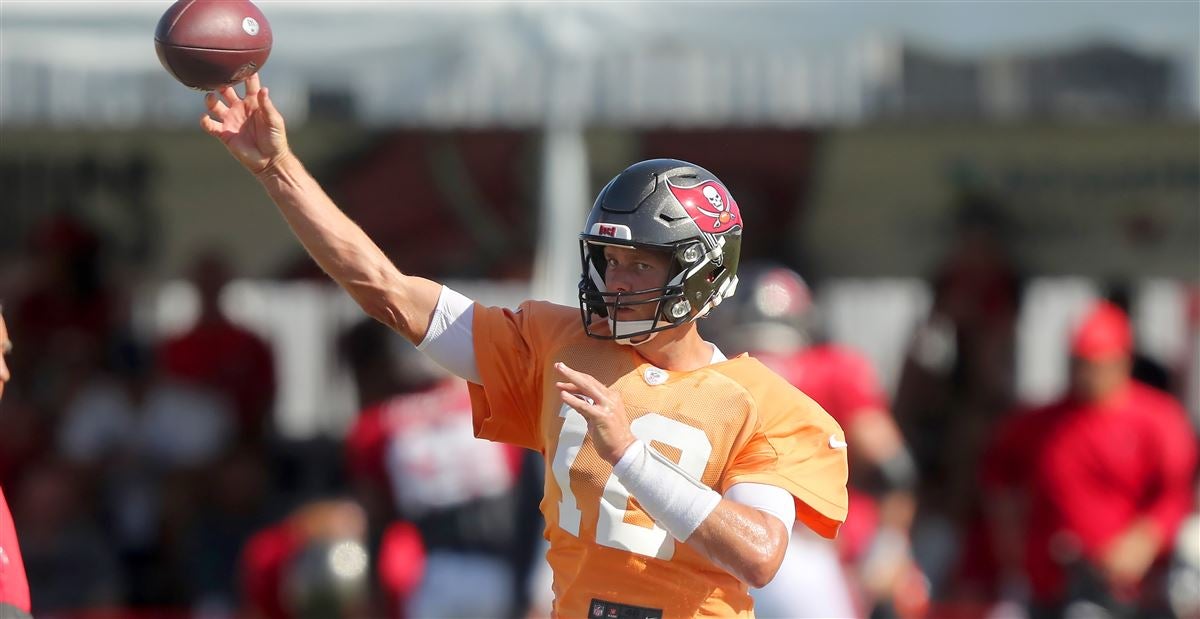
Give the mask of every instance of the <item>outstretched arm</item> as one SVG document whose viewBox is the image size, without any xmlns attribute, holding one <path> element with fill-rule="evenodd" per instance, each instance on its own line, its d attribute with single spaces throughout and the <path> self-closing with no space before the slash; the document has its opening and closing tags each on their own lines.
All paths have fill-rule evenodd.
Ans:
<svg viewBox="0 0 1200 619">
<path fill-rule="evenodd" d="M 241 98 L 231 86 L 207 95 L 205 100 L 208 113 L 201 117 L 201 124 L 206 132 L 220 140 L 234 157 L 260 181 L 303 246 L 324 271 L 346 290 L 367 314 L 394 329 L 416 345 L 424 338 L 441 290 L 438 283 L 401 273 L 369 237 L 337 207 L 288 147 L 284 120 L 256 75 L 246 80 L 246 96 Z"/>
</svg>

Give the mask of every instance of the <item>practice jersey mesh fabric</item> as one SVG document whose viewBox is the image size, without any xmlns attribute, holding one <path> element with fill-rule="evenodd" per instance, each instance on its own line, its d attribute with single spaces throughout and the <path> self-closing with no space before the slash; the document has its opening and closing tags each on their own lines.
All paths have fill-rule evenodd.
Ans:
<svg viewBox="0 0 1200 619">
<path fill-rule="evenodd" d="M 846 515 L 847 451 L 832 446 L 845 438 L 840 426 L 813 401 L 750 357 L 742 356 L 691 372 L 663 372 L 646 363 L 632 347 L 586 337 L 581 328 L 578 309 L 528 301 L 516 311 L 475 306 L 474 343 L 482 385 L 471 384 L 474 427 L 478 437 L 520 445 L 543 453 L 546 461 L 546 487 L 542 505 L 550 548 L 547 558 L 554 572 L 555 614 L 560 617 L 588 617 L 592 599 L 663 610 L 663 617 L 753 616 L 747 586 L 656 526 L 612 474 L 612 468 L 592 447 L 582 415 L 562 404 L 554 383 L 561 378 L 552 365 L 560 361 L 621 391 L 634 434 L 671 459 L 691 475 L 721 493 L 738 482 L 766 483 L 784 488 L 797 498 L 797 519 L 825 537 L 833 537 Z"/>
</svg>

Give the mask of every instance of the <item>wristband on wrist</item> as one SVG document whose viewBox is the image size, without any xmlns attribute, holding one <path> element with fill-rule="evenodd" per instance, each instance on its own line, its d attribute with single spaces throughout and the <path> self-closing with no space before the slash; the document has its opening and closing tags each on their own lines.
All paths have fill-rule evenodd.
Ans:
<svg viewBox="0 0 1200 619">
<path fill-rule="evenodd" d="M 652 519 L 676 539 L 684 542 L 696 530 L 721 501 L 721 495 L 686 473 L 673 462 L 642 441 L 637 439 L 629 447 L 614 467 L 614 474 Z"/>
</svg>

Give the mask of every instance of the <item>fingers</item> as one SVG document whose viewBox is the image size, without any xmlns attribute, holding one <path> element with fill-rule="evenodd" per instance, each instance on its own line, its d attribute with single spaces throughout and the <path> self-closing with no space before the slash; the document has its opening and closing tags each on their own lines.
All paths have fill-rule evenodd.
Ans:
<svg viewBox="0 0 1200 619">
<path fill-rule="evenodd" d="M 557 362 L 555 366 L 557 370 L 574 383 L 586 386 L 592 389 L 600 388 L 602 386 L 593 377 L 585 373 L 577 371 L 569 367 L 564 362 Z"/>
<path fill-rule="evenodd" d="M 205 105 L 209 111 L 219 116 L 223 115 L 229 109 L 227 105 L 219 99 L 215 93 L 210 92 L 205 95 L 204 99 Z"/>
<path fill-rule="evenodd" d="M 617 395 L 593 377 L 585 373 L 574 370 L 560 362 L 555 364 L 556 369 L 566 377 L 568 381 L 559 381 L 555 383 L 556 388 L 560 390 L 560 396 L 565 403 L 582 412 L 585 407 L 588 413 L 597 414 L 607 414 L 620 406 L 620 399 Z"/>
<path fill-rule="evenodd" d="M 257 97 L 259 92 L 261 89 L 261 82 L 257 71 L 245 80 L 245 99 L 253 99 Z"/>
<path fill-rule="evenodd" d="M 215 137 L 219 137 L 223 129 L 223 125 L 210 117 L 206 113 L 200 117 L 200 123 L 203 129 L 209 134 Z"/>
<path fill-rule="evenodd" d="M 283 117 L 275 107 L 269 96 L 269 88 L 262 88 L 257 94 L 260 107 L 266 112 L 272 125 L 283 126 Z"/>
<path fill-rule="evenodd" d="M 236 105 L 241 100 L 232 86 L 227 86 L 222 88 L 221 88 L 219 92 L 222 98 L 227 105 L 232 106 Z"/>
<path fill-rule="evenodd" d="M 599 400 L 603 394 L 604 388 L 592 377 L 584 373 L 576 371 L 570 368 L 564 363 L 559 362 L 555 364 L 556 369 L 567 378 L 569 382 L 560 382 L 555 384 L 559 389 L 587 396 L 594 400 Z"/>
</svg>

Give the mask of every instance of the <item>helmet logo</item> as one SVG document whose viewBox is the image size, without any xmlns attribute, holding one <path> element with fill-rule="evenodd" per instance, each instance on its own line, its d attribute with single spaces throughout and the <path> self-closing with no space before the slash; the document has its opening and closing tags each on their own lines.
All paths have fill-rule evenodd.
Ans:
<svg viewBox="0 0 1200 619">
<path fill-rule="evenodd" d="M 622 224 L 604 223 L 596 222 L 592 227 L 590 231 L 592 235 L 612 238 L 617 239 L 628 240 L 632 239 L 632 230 L 627 226 Z"/>
<path fill-rule="evenodd" d="M 675 197 L 703 233 L 720 234 L 740 226 L 741 222 L 739 209 L 727 190 L 720 184 L 714 181 L 706 181 L 694 187 L 678 187 L 668 181 L 668 186 Z"/>
</svg>

